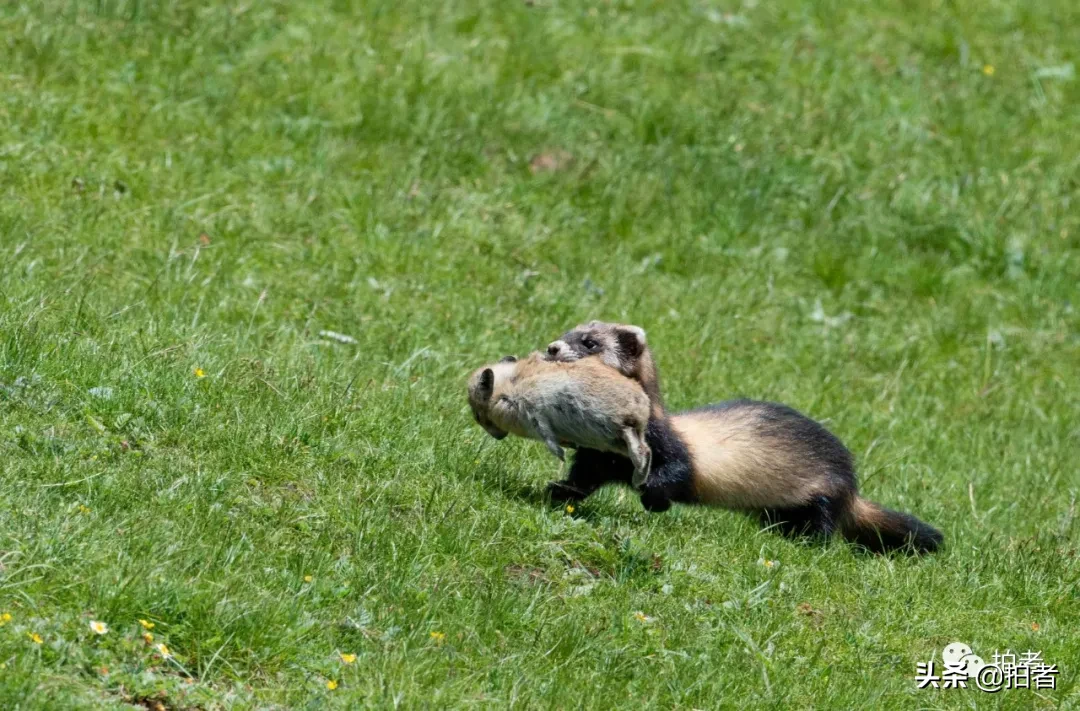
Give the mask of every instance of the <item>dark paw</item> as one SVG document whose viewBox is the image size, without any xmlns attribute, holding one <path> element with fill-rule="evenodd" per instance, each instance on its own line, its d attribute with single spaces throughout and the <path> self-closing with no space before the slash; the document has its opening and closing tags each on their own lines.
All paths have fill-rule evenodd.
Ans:
<svg viewBox="0 0 1080 711">
<path fill-rule="evenodd" d="M 589 492 L 584 491 L 564 481 L 556 481 L 550 483 L 547 488 L 548 495 L 552 501 L 556 503 L 570 501 L 577 501 L 583 499 L 588 496 Z"/>
<path fill-rule="evenodd" d="M 658 513 L 666 511 L 671 508 L 671 501 L 664 492 L 659 490 L 646 488 L 641 495 L 641 502 L 644 508 L 649 512 Z"/>
</svg>

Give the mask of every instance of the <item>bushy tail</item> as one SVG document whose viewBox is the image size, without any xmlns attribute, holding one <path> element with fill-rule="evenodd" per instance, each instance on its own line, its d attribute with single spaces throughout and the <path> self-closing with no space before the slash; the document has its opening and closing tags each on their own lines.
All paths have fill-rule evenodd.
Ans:
<svg viewBox="0 0 1080 711">
<path fill-rule="evenodd" d="M 841 522 L 841 531 L 844 537 L 874 552 L 880 553 L 900 549 L 906 549 L 910 552 L 927 553 L 935 551 L 943 542 L 943 536 L 941 532 L 911 515 L 891 510 L 856 495 Z"/>
</svg>

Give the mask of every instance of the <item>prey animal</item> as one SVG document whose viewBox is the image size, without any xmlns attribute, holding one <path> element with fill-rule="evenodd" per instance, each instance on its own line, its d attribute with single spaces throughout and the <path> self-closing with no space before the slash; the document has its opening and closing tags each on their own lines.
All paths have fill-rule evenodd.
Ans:
<svg viewBox="0 0 1080 711">
<path fill-rule="evenodd" d="M 633 465 L 632 485 L 639 488 L 645 481 L 651 468 L 652 452 L 645 439 L 650 413 L 650 399 L 638 381 L 627 377 L 593 357 L 570 362 L 547 361 L 537 352 L 521 360 L 509 356 L 475 371 L 469 379 L 468 398 L 475 420 L 494 438 L 501 439 L 509 433 L 543 442 L 558 459 L 564 460 L 563 446 L 614 453 L 627 457 Z"/>
</svg>

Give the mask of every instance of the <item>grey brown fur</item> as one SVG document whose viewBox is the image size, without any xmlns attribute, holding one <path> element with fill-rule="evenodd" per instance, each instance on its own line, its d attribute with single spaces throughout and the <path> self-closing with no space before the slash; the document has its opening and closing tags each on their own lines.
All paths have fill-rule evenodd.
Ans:
<svg viewBox="0 0 1080 711">
<path fill-rule="evenodd" d="M 592 321 L 567 332 L 560 339 L 548 345 L 546 359 L 559 362 L 573 362 L 585 357 L 595 355 L 606 365 L 639 382 L 649 397 L 652 408 L 652 416 L 664 416 L 664 405 L 660 388 L 659 375 L 647 344 L 645 331 L 638 326 Z"/>
<path fill-rule="evenodd" d="M 476 421 L 493 437 L 500 439 L 509 433 L 543 442 L 558 459 L 564 459 L 563 446 L 581 447 L 623 455 L 630 459 L 634 466 L 633 485 L 641 486 L 650 471 L 651 451 L 645 440 L 651 402 L 640 384 L 595 359 L 572 362 L 551 362 L 535 353 L 520 361 L 509 357 L 475 371 L 469 381 L 469 401 Z"/>
</svg>

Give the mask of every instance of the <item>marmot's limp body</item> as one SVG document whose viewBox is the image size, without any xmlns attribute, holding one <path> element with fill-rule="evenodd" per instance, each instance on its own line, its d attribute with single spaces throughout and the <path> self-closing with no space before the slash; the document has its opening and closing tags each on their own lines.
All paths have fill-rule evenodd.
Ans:
<svg viewBox="0 0 1080 711">
<path fill-rule="evenodd" d="M 628 457 L 633 467 L 632 484 L 640 487 L 650 470 L 651 452 L 644 439 L 649 416 L 649 399 L 639 383 L 624 376 L 595 359 L 572 362 L 551 362 L 535 353 L 520 361 L 509 357 L 474 372 L 469 383 L 469 401 L 476 421 L 493 437 L 500 439 L 509 433 L 543 442 L 556 457 L 563 459 L 562 445 L 619 454 Z"/>
<path fill-rule="evenodd" d="M 680 413 L 667 414 L 660 396 L 659 373 L 640 327 L 594 321 L 569 331 L 548 347 L 548 359 L 580 363 L 595 359 L 642 383 L 651 400 L 651 416 L 646 438 L 653 452 L 652 471 L 642 490 L 642 504 L 651 511 L 667 510 L 671 502 L 706 504 L 756 512 L 767 522 L 786 532 L 829 535 L 836 531 L 875 552 L 903 548 L 926 552 L 935 550 L 942 542 L 942 533 L 912 516 L 884 508 L 859 496 L 852 456 L 845 446 L 821 424 L 782 404 L 737 399 Z M 627 480 L 628 463 L 610 455 L 579 448 L 566 480 L 551 484 L 552 497 L 564 499 L 583 498 L 607 482 Z"/>
</svg>

